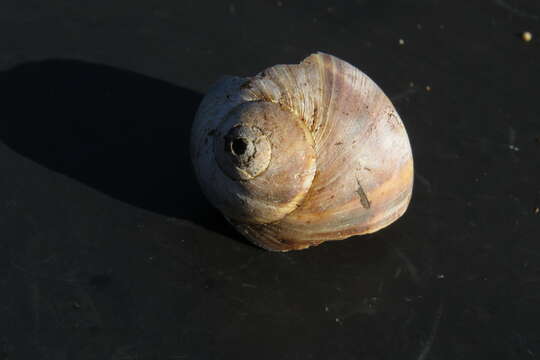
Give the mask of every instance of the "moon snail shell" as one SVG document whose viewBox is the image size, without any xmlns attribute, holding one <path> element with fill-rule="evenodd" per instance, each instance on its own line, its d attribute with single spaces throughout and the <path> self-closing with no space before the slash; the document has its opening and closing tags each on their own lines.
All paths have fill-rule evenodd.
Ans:
<svg viewBox="0 0 540 360">
<path fill-rule="evenodd" d="M 338 240 L 361 234 L 372 233 L 392 223 L 406 211 L 412 195 L 413 175 L 413 158 L 406 130 L 398 114 L 387 96 L 369 77 L 349 63 L 324 53 L 315 53 L 296 65 L 275 65 L 250 78 L 227 76 L 218 81 L 209 91 L 199 107 L 192 128 L 190 149 L 196 175 L 206 197 L 247 239 L 268 250 L 283 251 L 304 249 L 329 240 Z"/>
</svg>

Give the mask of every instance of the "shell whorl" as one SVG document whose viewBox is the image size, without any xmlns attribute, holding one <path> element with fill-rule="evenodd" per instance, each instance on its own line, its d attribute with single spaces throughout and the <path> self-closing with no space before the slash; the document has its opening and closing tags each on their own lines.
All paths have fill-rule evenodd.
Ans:
<svg viewBox="0 0 540 360">
<path fill-rule="evenodd" d="M 342 239 L 353 235 L 376 231 L 397 219 L 407 208 L 412 192 L 413 162 L 407 134 L 397 112 L 379 87 L 366 75 L 351 65 L 331 55 L 316 53 L 297 65 L 276 65 L 251 78 L 225 77 L 211 89 L 201 104 L 192 131 L 192 155 L 197 176 L 207 197 L 247 237 L 261 246 L 271 250 L 301 249 L 331 239 Z"/>
</svg>

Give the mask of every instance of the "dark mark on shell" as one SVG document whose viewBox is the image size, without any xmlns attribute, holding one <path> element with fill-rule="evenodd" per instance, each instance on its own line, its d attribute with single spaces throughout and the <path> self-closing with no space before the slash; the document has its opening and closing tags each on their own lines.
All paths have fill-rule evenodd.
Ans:
<svg viewBox="0 0 540 360">
<path fill-rule="evenodd" d="M 371 204 L 368 198 L 361 185 L 359 180 L 357 178 L 357 182 L 358 186 L 357 191 L 356 191 L 360 198 L 361 205 L 366 209 L 369 209 L 371 205 Z"/>
<path fill-rule="evenodd" d="M 247 81 L 240 85 L 240 89 L 251 89 L 252 87 L 251 83 L 251 79 L 248 79 Z"/>
</svg>

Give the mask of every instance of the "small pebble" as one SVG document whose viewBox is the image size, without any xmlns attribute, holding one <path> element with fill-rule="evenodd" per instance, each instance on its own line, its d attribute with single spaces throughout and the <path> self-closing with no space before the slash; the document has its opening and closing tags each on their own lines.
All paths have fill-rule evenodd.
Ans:
<svg viewBox="0 0 540 360">
<path fill-rule="evenodd" d="M 429 91 L 427 92 L 431 91 L 431 88 L 428 84 L 426 87 L 426 91 Z"/>
<path fill-rule="evenodd" d="M 530 42 L 532 39 L 532 34 L 530 32 L 526 31 L 524 32 L 523 32 L 521 36 L 523 41 L 528 42 Z"/>
<path fill-rule="evenodd" d="M 534 212 L 536 215 L 540 213 L 540 208 L 536 208 L 534 211 Z"/>
<path fill-rule="evenodd" d="M 414 87 L 414 83 L 412 82 L 410 82 L 409 85 L 410 87 Z"/>
<path fill-rule="evenodd" d="M 405 43 L 406 42 L 402 39 L 399 39 L 399 45 L 404 45 Z"/>
</svg>

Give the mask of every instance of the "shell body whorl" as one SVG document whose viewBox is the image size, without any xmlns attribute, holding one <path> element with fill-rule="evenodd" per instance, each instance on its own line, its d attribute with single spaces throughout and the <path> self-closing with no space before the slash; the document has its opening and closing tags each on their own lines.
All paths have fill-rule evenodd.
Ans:
<svg viewBox="0 0 540 360">
<path fill-rule="evenodd" d="M 279 251 L 306 248 L 328 240 L 337 240 L 360 234 L 371 233 L 390 224 L 405 212 L 412 194 L 413 162 L 408 136 L 399 116 L 388 98 L 370 78 L 348 63 L 330 55 L 316 53 L 297 65 L 276 65 L 251 78 L 225 77 L 212 87 L 201 103 L 192 128 L 191 151 L 196 175 L 206 196 L 243 235 L 263 248 Z"/>
</svg>

